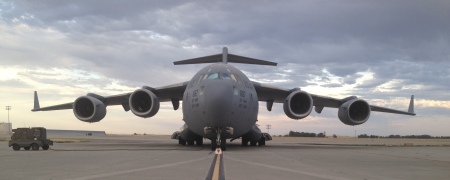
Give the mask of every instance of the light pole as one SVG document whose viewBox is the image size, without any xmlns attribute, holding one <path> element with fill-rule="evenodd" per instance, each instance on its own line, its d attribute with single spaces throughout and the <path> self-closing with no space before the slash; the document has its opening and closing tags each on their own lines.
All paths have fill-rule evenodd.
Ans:
<svg viewBox="0 0 450 180">
<path fill-rule="evenodd" d="M 11 126 L 9 116 L 9 111 L 11 110 L 11 106 L 6 106 L 6 110 L 8 111 L 8 128 L 9 132 L 7 133 L 11 133 Z"/>
</svg>

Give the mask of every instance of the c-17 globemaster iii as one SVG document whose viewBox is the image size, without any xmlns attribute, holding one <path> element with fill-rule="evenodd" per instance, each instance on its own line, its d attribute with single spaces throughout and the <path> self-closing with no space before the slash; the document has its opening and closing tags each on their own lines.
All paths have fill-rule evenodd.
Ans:
<svg viewBox="0 0 450 180">
<path fill-rule="evenodd" d="M 176 65 L 206 63 L 213 63 L 200 70 L 189 81 L 156 88 L 145 86 L 132 92 L 105 97 L 92 93 L 79 97 L 73 102 L 47 107 L 40 107 L 36 91 L 33 111 L 44 111 L 68 109 L 73 109 L 74 116 L 83 122 L 98 122 L 106 116 L 106 106 L 121 105 L 125 111 L 131 110 L 136 116 L 147 118 L 154 116 L 158 112 L 160 103 L 171 101 L 175 111 L 179 108 L 179 101 L 183 101 L 182 111 L 184 124 L 181 129 L 173 134 L 171 138 L 180 140 L 178 144 L 203 145 L 203 138 L 211 139 L 211 149 L 214 150 L 219 147 L 226 151 L 226 139 L 242 138 L 242 146 L 253 145 L 265 145 L 265 141 L 271 140 L 271 135 L 261 132 L 257 125 L 258 101 L 266 102 L 267 110 L 271 111 L 273 103 L 283 103 L 284 114 L 293 119 L 301 119 L 307 117 L 314 108 L 317 113 L 321 113 L 324 107 L 338 108 L 338 116 L 342 123 L 349 125 L 359 125 L 365 123 L 369 118 L 371 111 L 409 115 L 414 115 L 414 97 L 412 95 L 408 111 L 401 111 L 383 107 L 371 105 L 364 100 L 359 99 L 355 96 L 339 99 L 307 93 L 299 88 L 286 89 L 252 81 L 243 73 L 228 63 L 239 63 L 276 66 L 277 63 L 230 54 L 225 46 L 222 54 L 213 55 L 173 62 Z"/>
</svg>

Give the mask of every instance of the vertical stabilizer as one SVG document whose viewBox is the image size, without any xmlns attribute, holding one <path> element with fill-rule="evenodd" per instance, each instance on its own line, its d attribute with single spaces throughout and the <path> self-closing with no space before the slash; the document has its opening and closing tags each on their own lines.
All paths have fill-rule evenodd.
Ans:
<svg viewBox="0 0 450 180">
<path fill-rule="evenodd" d="M 38 98 L 37 91 L 34 91 L 34 108 L 32 109 L 40 109 L 39 101 Z"/>
<path fill-rule="evenodd" d="M 223 47 L 222 60 L 223 63 L 227 64 L 228 62 L 228 51 L 227 47 Z"/>
<path fill-rule="evenodd" d="M 414 113 L 414 95 L 412 95 L 411 98 L 408 110 L 409 113 Z"/>
</svg>

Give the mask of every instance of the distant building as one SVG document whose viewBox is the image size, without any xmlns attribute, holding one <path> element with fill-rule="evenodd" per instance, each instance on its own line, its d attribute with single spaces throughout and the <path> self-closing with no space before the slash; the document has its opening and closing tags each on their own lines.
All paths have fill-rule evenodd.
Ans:
<svg viewBox="0 0 450 180">
<path fill-rule="evenodd" d="M 3 134 L 10 134 L 12 127 L 12 123 L 0 123 L 0 133 Z"/>
</svg>

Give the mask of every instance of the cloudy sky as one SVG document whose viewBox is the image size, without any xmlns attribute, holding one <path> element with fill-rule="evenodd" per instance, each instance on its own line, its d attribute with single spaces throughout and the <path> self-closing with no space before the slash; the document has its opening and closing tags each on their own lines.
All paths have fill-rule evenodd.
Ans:
<svg viewBox="0 0 450 180">
<path fill-rule="evenodd" d="M 267 83 L 286 88 L 299 87 L 311 93 L 339 98 L 355 95 L 373 104 L 406 110 L 411 94 L 416 95 L 416 117 L 373 112 L 368 122 L 359 126 L 347 126 L 339 121 L 336 109 L 325 109 L 322 114 L 312 112 L 310 116 L 299 121 L 288 119 L 282 109 L 282 104 L 275 104 L 272 112 L 266 112 L 265 103 L 260 103 L 259 123 L 263 129 L 268 123 L 272 125 L 271 134 L 287 134 L 290 130 L 353 136 L 362 133 L 381 135 L 400 134 L 428 134 L 436 136 L 449 135 L 450 113 L 450 1 L 320 1 L 285 1 L 278 3 L 271 1 L 141 1 L 60 1 L 0 1 L 0 106 L 13 106 L 9 116 L 14 127 L 42 126 L 51 129 L 75 129 L 104 130 L 108 133 L 135 133 L 170 134 L 183 125 L 181 110 L 173 111 L 170 103 L 162 103 L 159 113 L 151 118 L 143 119 L 123 111 L 122 107 L 108 107 L 108 115 L 100 122 L 91 124 L 78 121 L 70 110 L 32 113 L 33 91 L 38 91 L 41 107 L 74 101 L 78 97 L 89 92 L 105 95 L 110 95 L 130 92 L 144 85 L 156 87 L 188 80 L 205 65 L 173 66 L 173 61 L 221 53 L 222 47 L 228 47 L 229 53 L 278 62 L 278 67 L 233 64 L 255 81 Z M 0 122 L 7 122 L 7 111 L 3 109 L 0 113 Z"/>
</svg>

